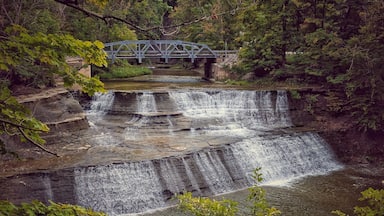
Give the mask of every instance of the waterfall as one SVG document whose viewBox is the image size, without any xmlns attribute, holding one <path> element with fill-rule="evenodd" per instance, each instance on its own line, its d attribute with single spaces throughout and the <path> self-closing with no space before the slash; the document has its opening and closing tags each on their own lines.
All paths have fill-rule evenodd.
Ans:
<svg viewBox="0 0 384 216">
<path fill-rule="evenodd" d="M 104 114 L 106 114 L 111 108 L 113 104 L 114 98 L 114 93 L 113 91 L 109 91 L 106 93 L 95 93 L 92 100 L 90 108 L 90 111 L 94 111 L 92 112 L 98 111 Z"/>
<path fill-rule="evenodd" d="M 153 209 L 165 207 L 170 204 L 170 200 L 174 194 L 191 191 L 196 195 L 214 195 L 229 192 L 251 186 L 254 182 L 251 176 L 254 169 L 260 167 L 266 184 L 283 185 L 287 182 L 308 175 L 322 175 L 343 167 L 335 160 L 332 152 L 328 145 L 318 134 L 310 132 L 282 132 L 275 129 L 293 127 L 289 114 L 288 98 L 285 91 L 236 91 L 232 90 L 214 91 L 194 90 L 196 91 L 169 91 L 168 96 L 174 105 L 174 109 L 181 113 L 183 122 L 183 130 L 172 130 L 180 126 L 177 118 L 172 115 L 159 114 L 159 101 L 154 92 L 136 93 L 136 103 L 133 118 L 127 122 L 122 133 L 123 139 L 130 144 L 139 140 L 138 144 L 145 143 L 145 137 L 155 137 L 155 141 L 163 135 L 168 136 L 177 142 L 187 142 L 186 146 L 194 144 L 190 140 L 203 141 L 218 137 L 223 140 L 230 140 L 224 145 L 215 145 L 204 148 L 194 148 L 193 151 L 179 152 L 175 155 L 149 160 L 79 168 L 75 168 L 76 197 L 79 204 L 96 210 L 105 211 L 111 215 L 121 215 L 144 212 Z M 110 110 L 110 100 L 98 98 L 95 103 L 97 110 Z M 104 136 L 112 142 L 119 134 L 115 133 L 113 137 Z"/>
<path fill-rule="evenodd" d="M 177 105 L 177 107 L 184 115 L 193 119 L 197 122 L 207 118 L 216 119 L 217 122 L 223 122 L 223 124 L 228 125 L 251 129 L 289 127 L 292 125 L 289 115 L 288 99 L 285 91 L 277 91 L 276 101 L 273 101 L 272 96 L 272 92 L 268 91 L 242 91 L 226 90 L 224 91 L 213 91 L 209 92 L 205 91 L 175 91 L 169 93 Z"/>
<path fill-rule="evenodd" d="M 137 101 L 138 107 L 137 112 L 141 114 L 156 113 L 157 111 L 157 107 L 156 103 L 155 98 L 152 92 L 145 92 L 140 95 L 141 94 L 137 94 Z"/>
<path fill-rule="evenodd" d="M 93 96 L 90 107 L 90 110 L 87 111 L 87 117 L 91 126 L 94 127 L 96 122 L 100 121 L 108 112 L 112 107 L 113 106 L 114 98 L 115 96 L 113 91 L 109 91 L 106 93 L 95 93 Z"/>
<path fill-rule="evenodd" d="M 45 175 L 41 177 L 42 179 L 41 178 L 41 183 L 42 183 L 45 189 L 46 199 L 47 200 L 54 200 L 53 192 L 52 189 L 51 180 L 48 175 Z"/>
<path fill-rule="evenodd" d="M 261 167 L 265 184 L 283 184 L 293 179 L 307 175 L 317 175 L 326 173 L 330 170 L 336 170 L 342 167 L 336 161 L 327 144 L 318 134 L 308 132 L 295 134 L 261 137 L 256 137 L 244 140 L 231 147 L 235 158 L 239 161 L 240 166 L 245 176 L 251 181 L 251 176 L 255 168 Z"/>
<path fill-rule="evenodd" d="M 234 186 L 233 181 L 230 175 L 228 170 L 227 170 L 222 162 L 219 158 L 218 153 L 214 151 L 212 152 L 201 152 L 194 154 L 193 158 L 202 174 L 204 179 L 207 183 L 209 188 L 213 194 L 218 194 L 234 190 Z"/>
<path fill-rule="evenodd" d="M 95 210 L 106 211 L 111 215 L 117 215 L 135 212 L 142 212 L 154 208 L 158 208 L 164 206 L 162 194 L 162 188 L 158 179 L 153 163 L 150 161 L 143 161 L 130 163 L 105 166 L 82 168 L 75 169 L 75 174 L 77 201 L 80 205 L 90 207 Z"/>
<path fill-rule="evenodd" d="M 98 127 L 98 123 L 104 120 L 105 117 L 111 109 L 112 109 L 115 97 L 115 93 L 113 91 L 109 91 L 106 93 L 95 93 L 92 99 L 90 108 L 87 112 L 87 117 L 89 124 L 97 133 L 90 138 L 96 144 L 107 146 L 115 145 L 119 140 L 109 131 L 105 131 Z"/>
</svg>

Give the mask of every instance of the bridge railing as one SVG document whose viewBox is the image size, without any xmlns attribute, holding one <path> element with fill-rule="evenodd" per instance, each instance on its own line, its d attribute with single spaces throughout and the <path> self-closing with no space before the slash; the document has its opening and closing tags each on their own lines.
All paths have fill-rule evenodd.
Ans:
<svg viewBox="0 0 384 216">
<path fill-rule="evenodd" d="M 222 50 L 214 50 L 210 49 L 207 45 L 177 40 L 128 40 L 126 41 L 122 41 L 107 43 L 105 45 L 105 50 L 107 54 L 109 59 L 113 61 L 118 58 L 125 59 L 137 59 L 141 64 L 142 59 L 149 58 L 160 58 L 165 59 L 165 62 L 168 62 L 168 59 L 182 59 L 186 58 L 191 59 L 192 63 L 196 58 L 215 58 L 224 57 L 230 54 L 234 54 L 238 51 Z"/>
</svg>

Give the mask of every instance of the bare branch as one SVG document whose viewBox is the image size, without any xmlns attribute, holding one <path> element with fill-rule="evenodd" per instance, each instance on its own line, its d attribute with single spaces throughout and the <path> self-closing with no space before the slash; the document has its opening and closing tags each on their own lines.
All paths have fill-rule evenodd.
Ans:
<svg viewBox="0 0 384 216">
<path fill-rule="evenodd" d="M 3 0 L 1 2 L 1 8 L 3 12 L 8 19 L 8 21 L 12 24 L 14 24 L 14 21 L 9 14 L 7 10 L 8 9 L 6 9 L 4 4 L 5 4 Z"/>
<path fill-rule="evenodd" d="M 111 15 L 101 15 L 78 6 L 75 2 L 77 1 L 59 0 L 54 0 L 59 3 L 70 7 L 74 9 L 78 10 L 88 16 L 103 20 L 108 25 L 110 20 L 114 20 L 127 24 L 136 30 L 138 30 L 145 33 L 154 30 L 158 29 L 158 30 L 174 28 L 179 28 L 179 27 L 191 25 L 205 20 L 208 20 L 212 17 L 206 15 L 199 18 L 194 19 L 194 20 L 177 24 L 166 26 L 155 26 L 147 28 L 143 28 L 128 21 L 122 18 Z M 226 11 L 225 11 L 215 14 L 216 17 L 225 15 L 226 14 L 233 14 L 240 10 L 244 10 L 248 7 L 236 7 L 236 8 Z"/>
<path fill-rule="evenodd" d="M 148 29 L 144 29 L 124 19 L 114 16 L 110 15 L 104 16 L 91 11 L 87 10 L 76 5 L 70 2 L 63 0 L 54 0 L 59 3 L 60 3 L 77 10 L 83 13 L 88 16 L 103 20 L 106 24 L 109 24 L 109 20 L 111 20 L 111 19 L 119 21 L 129 25 L 135 29 L 137 30 L 144 31 L 142 32 L 148 31 Z"/>
<path fill-rule="evenodd" d="M 18 129 L 23 136 L 30 142 L 34 145 L 46 152 L 53 155 L 57 157 L 61 157 L 58 154 L 47 149 L 41 145 L 37 143 L 33 140 L 27 136 L 21 127 L 18 127 Z"/>
</svg>

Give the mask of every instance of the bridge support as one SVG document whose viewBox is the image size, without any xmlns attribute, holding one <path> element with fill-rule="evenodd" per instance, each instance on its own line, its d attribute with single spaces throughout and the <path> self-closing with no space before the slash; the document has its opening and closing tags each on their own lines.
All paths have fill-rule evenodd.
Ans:
<svg viewBox="0 0 384 216">
<path fill-rule="evenodd" d="M 204 79 L 209 80 L 213 78 L 213 65 L 216 61 L 216 59 L 214 58 L 206 58 L 206 61 L 204 65 Z"/>
</svg>

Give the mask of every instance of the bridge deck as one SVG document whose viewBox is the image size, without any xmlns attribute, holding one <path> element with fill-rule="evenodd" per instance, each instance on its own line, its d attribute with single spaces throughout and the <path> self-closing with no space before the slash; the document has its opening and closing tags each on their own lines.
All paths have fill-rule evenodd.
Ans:
<svg viewBox="0 0 384 216">
<path fill-rule="evenodd" d="M 191 59 L 192 63 L 195 59 L 202 58 L 217 58 L 222 57 L 229 54 L 237 53 L 237 51 L 229 50 L 214 50 L 210 49 L 207 45 L 203 44 L 189 42 L 178 40 L 125 40 L 127 41 L 122 41 L 107 43 L 105 43 L 105 50 L 109 59 L 115 60 L 116 59 L 137 59 L 141 63 L 143 59 L 148 58 L 163 58 L 167 63 L 169 59 Z"/>
</svg>

